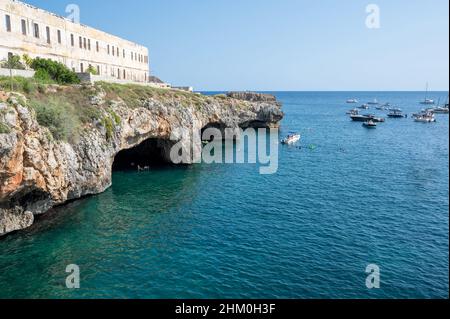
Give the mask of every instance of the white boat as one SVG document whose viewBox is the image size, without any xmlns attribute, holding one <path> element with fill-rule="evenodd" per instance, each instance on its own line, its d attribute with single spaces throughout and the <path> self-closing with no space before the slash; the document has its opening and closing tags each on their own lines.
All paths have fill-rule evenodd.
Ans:
<svg viewBox="0 0 450 319">
<path fill-rule="evenodd" d="M 350 99 L 346 101 L 346 103 L 351 104 L 359 103 L 358 102 L 358 100 L 356 99 Z"/>
<path fill-rule="evenodd" d="M 301 140 L 301 135 L 296 133 L 291 133 L 283 139 L 281 141 L 282 145 L 283 144 L 289 145 L 294 144 Z"/>
<path fill-rule="evenodd" d="M 445 106 L 441 106 L 440 99 L 439 99 L 436 107 L 432 109 L 432 113 L 437 114 L 449 114 L 449 111 L 448 102 L 443 105 Z"/>
<path fill-rule="evenodd" d="M 449 114 L 449 108 L 447 107 L 438 107 L 433 109 L 433 113 L 438 114 Z"/>
<path fill-rule="evenodd" d="M 374 99 L 372 102 L 368 102 L 367 104 L 372 105 L 377 105 L 380 103 L 376 100 L 378 99 Z"/>
<path fill-rule="evenodd" d="M 368 104 L 364 104 L 360 106 L 359 109 L 365 109 L 365 110 L 369 109 L 369 105 Z"/>
<path fill-rule="evenodd" d="M 431 105 L 435 104 L 435 101 L 431 99 L 427 99 L 429 98 L 425 99 L 425 100 L 420 102 L 421 104 L 426 105 Z"/>
<path fill-rule="evenodd" d="M 350 110 L 345 114 L 350 115 L 357 115 L 359 114 L 359 110 L 355 108 L 355 109 Z"/>
<path fill-rule="evenodd" d="M 377 124 L 371 120 L 367 121 L 362 124 L 364 128 L 365 127 L 371 129 L 373 129 L 377 127 Z"/>
<path fill-rule="evenodd" d="M 420 104 L 427 105 L 434 105 L 435 103 L 436 102 L 432 99 L 429 99 L 428 97 L 429 85 L 427 82 L 426 86 L 426 90 L 425 99 L 422 101 L 420 101 Z"/>
<path fill-rule="evenodd" d="M 418 116 L 415 118 L 415 122 L 424 123 L 432 123 L 436 122 L 436 120 L 433 115 L 421 115 L 423 116 Z"/>
</svg>

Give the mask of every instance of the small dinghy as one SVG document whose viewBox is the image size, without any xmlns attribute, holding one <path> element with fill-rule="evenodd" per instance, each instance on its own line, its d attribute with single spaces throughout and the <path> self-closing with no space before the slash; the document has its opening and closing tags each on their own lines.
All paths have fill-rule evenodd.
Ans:
<svg viewBox="0 0 450 319">
<path fill-rule="evenodd" d="M 377 124 L 371 120 L 367 121 L 362 124 L 363 126 L 363 127 L 371 129 L 373 129 L 377 127 Z"/>
<path fill-rule="evenodd" d="M 281 143 L 287 145 L 291 145 L 296 143 L 301 139 L 301 135 L 297 133 L 291 133 L 283 139 L 282 138 Z"/>
</svg>

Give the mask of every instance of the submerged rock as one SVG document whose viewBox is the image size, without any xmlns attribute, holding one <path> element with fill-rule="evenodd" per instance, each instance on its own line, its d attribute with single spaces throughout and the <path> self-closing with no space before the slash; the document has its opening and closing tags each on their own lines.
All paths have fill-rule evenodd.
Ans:
<svg viewBox="0 0 450 319">
<path fill-rule="evenodd" d="M 111 184 L 114 159 L 119 152 L 130 149 L 149 141 L 148 145 L 154 147 L 155 156 L 159 156 L 166 161 L 170 161 L 169 153 L 172 146 L 176 143 L 190 145 L 190 133 L 196 130 L 200 131 L 208 125 L 215 124 L 230 128 L 263 127 L 277 127 L 283 116 L 280 105 L 273 96 L 249 93 L 230 93 L 228 97 L 209 97 L 185 93 L 161 92 L 153 95 L 131 100 L 115 96 L 110 99 L 102 87 L 92 87 L 93 93 L 87 97 L 89 103 L 101 112 L 102 116 L 83 126 L 78 136 L 69 142 L 54 138 L 48 128 L 39 124 L 34 110 L 24 104 L 25 98 L 16 98 L 0 110 L 0 124 L 8 125 L 8 131 L 0 132 L 0 236 L 32 225 L 35 215 L 44 213 L 53 207 L 84 196 L 104 192 Z M 76 91 L 82 88 L 71 88 Z"/>
</svg>

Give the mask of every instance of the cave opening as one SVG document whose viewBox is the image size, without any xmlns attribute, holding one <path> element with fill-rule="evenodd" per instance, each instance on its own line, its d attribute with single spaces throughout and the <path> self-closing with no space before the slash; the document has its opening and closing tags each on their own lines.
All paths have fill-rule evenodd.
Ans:
<svg viewBox="0 0 450 319">
<path fill-rule="evenodd" d="M 115 171 L 126 171 L 133 170 L 137 171 L 142 170 L 148 170 L 153 167 L 164 166 L 170 164 L 170 161 L 166 155 L 166 149 L 169 149 L 167 140 L 157 139 L 148 139 L 134 147 L 127 149 L 121 151 L 115 156 L 112 169 Z"/>
<path fill-rule="evenodd" d="M 216 129 L 220 131 L 223 138 L 225 138 L 225 133 L 226 125 L 222 123 L 214 122 L 215 123 L 210 123 L 202 128 L 201 133 L 201 140 L 205 142 L 210 142 L 212 141 L 212 137 L 210 136 L 205 136 L 205 132 L 209 129 Z"/>
</svg>

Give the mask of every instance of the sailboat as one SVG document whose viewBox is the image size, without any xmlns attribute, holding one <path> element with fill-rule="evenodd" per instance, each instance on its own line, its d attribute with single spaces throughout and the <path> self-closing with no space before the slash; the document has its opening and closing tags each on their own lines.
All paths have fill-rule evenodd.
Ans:
<svg viewBox="0 0 450 319">
<path fill-rule="evenodd" d="M 438 114 L 449 114 L 448 100 L 444 105 L 445 106 L 441 106 L 440 102 L 440 98 L 438 101 L 437 107 L 433 109 L 433 113 Z"/>
<path fill-rule="evenodd" d="M 426 93 L 425 98 L 424 100 L 420 102 L 420 104 L 427 105 L 431 105 L 435 104 L 435 101 L 431 99 L 428 98 L 428 94 L 429 88 L 428 82 L 426 85 Z"/>
</svg>

